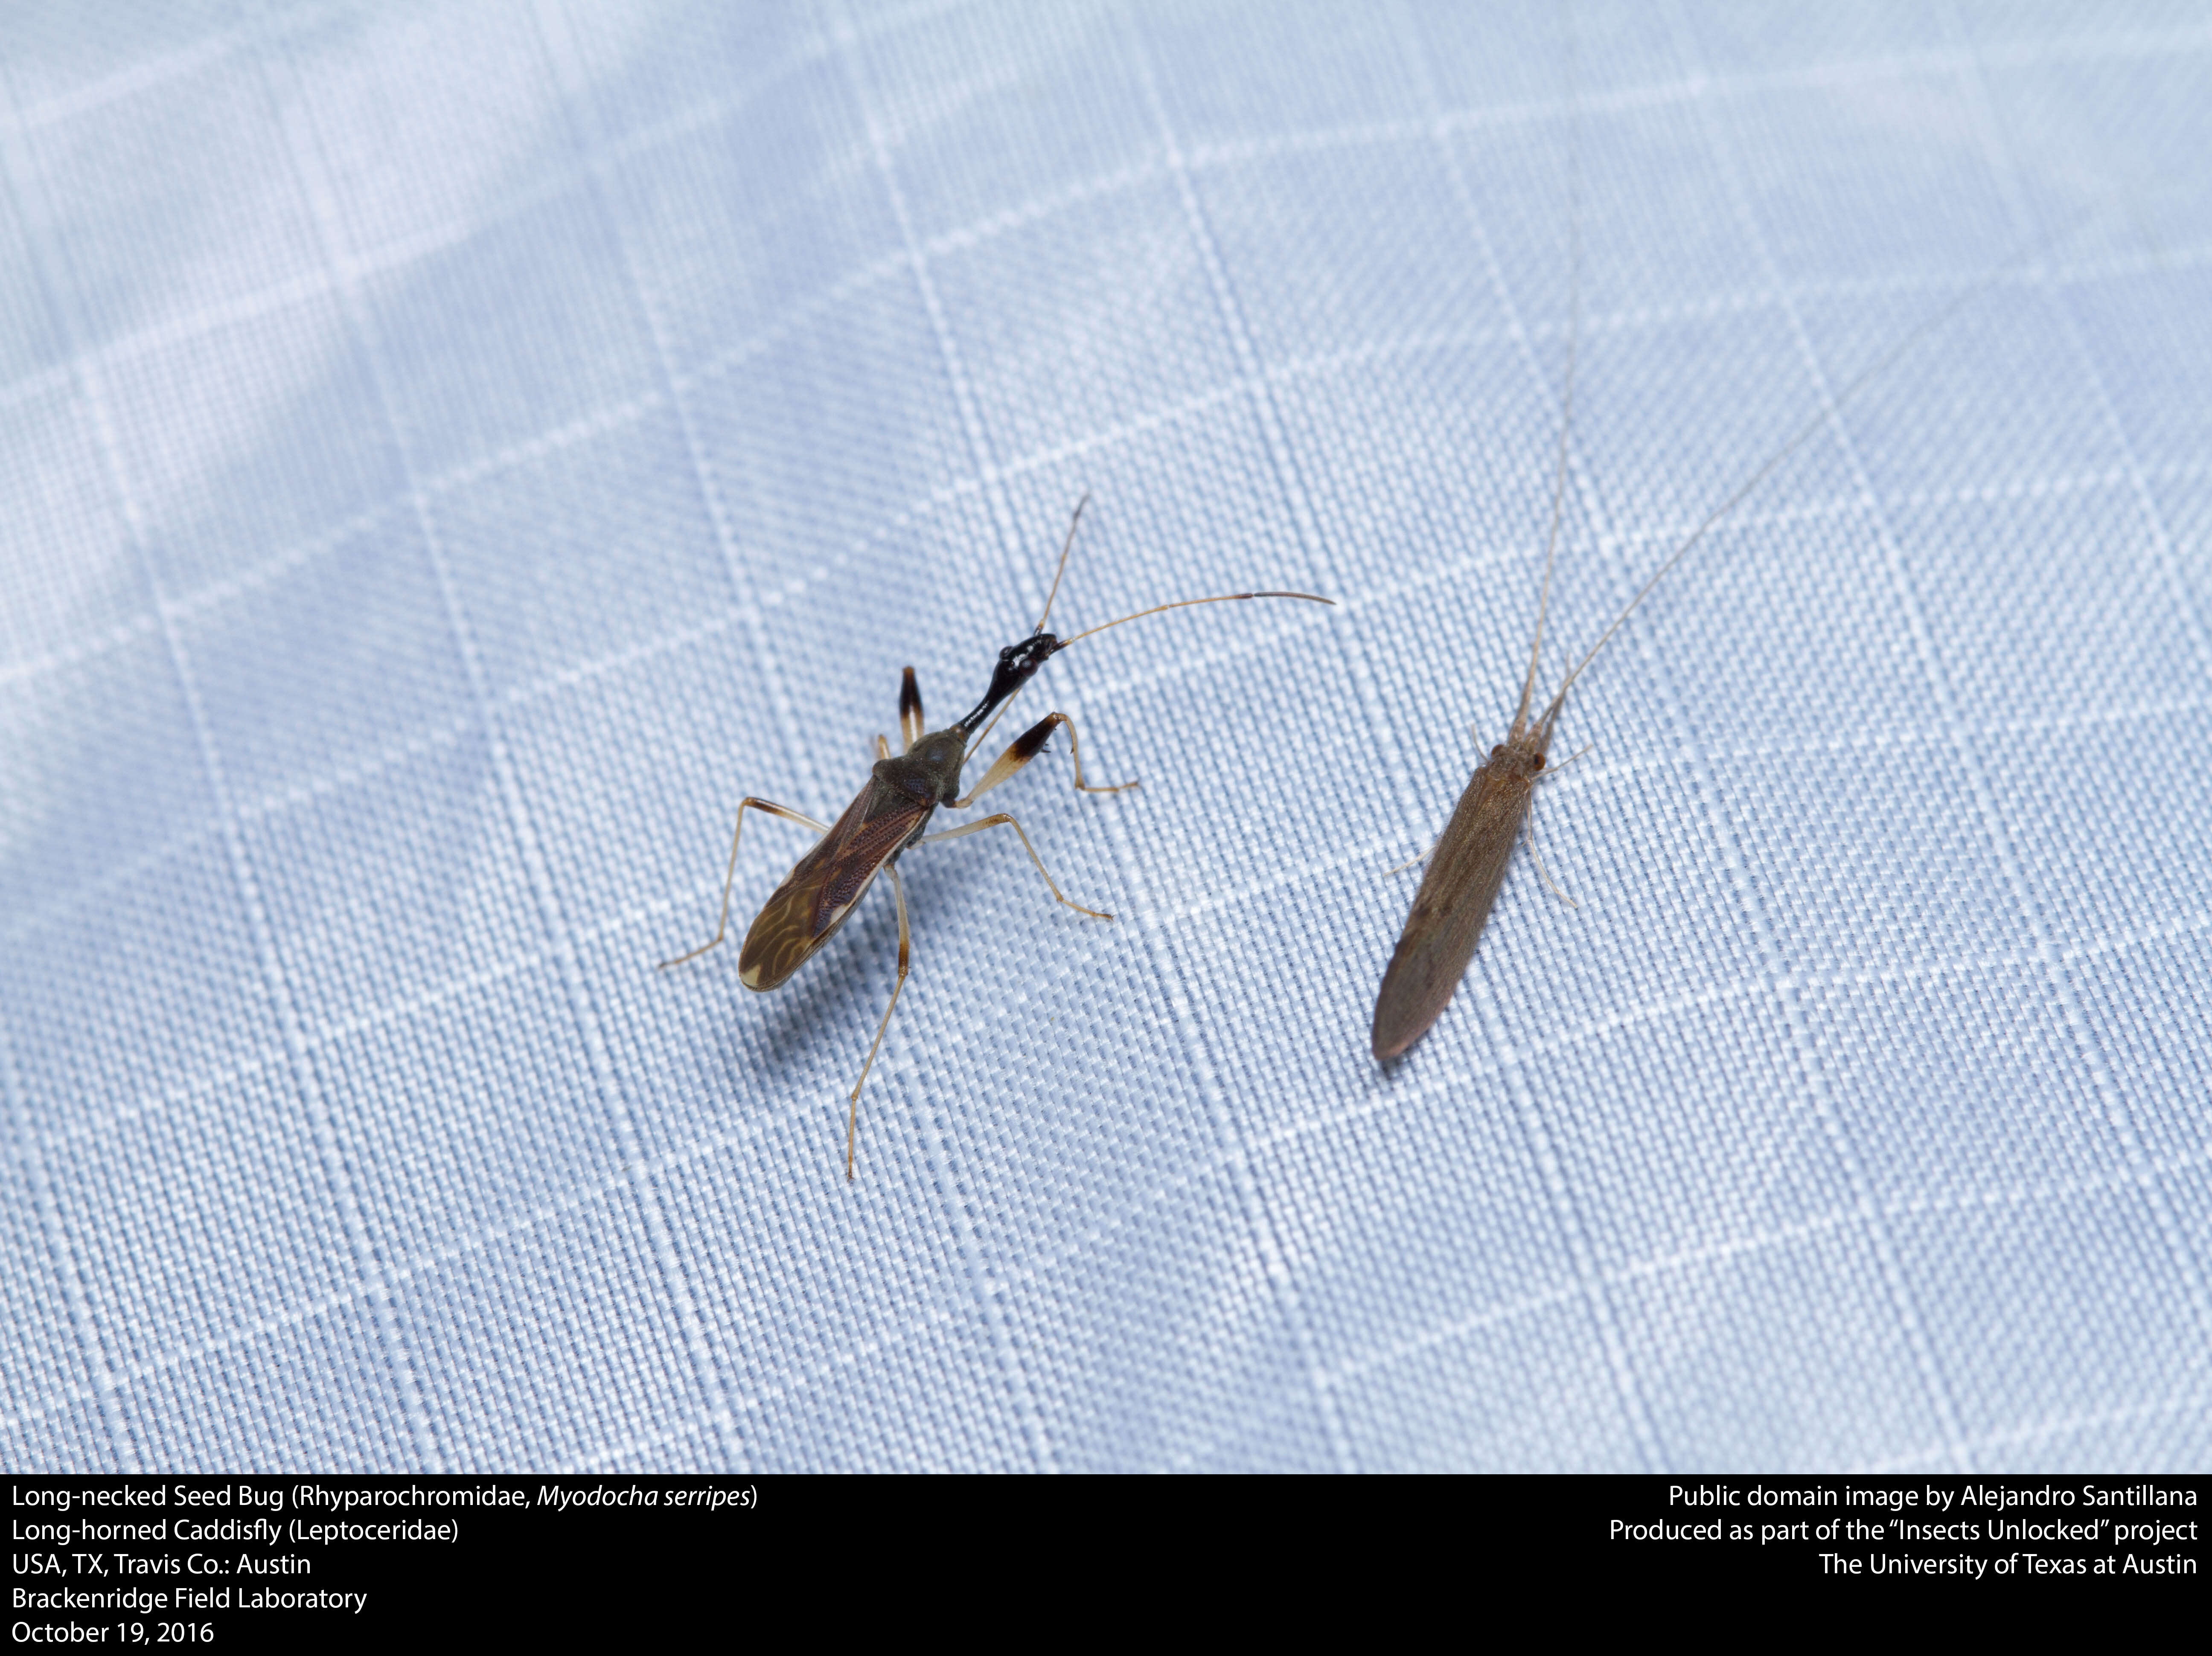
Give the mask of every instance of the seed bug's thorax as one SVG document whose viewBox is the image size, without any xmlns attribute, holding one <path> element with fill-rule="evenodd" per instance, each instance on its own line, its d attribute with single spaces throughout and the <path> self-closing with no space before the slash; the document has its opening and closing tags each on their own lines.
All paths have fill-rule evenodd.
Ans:
<svg viewBox="0 0 2212 1656">
<path fill-rule="evenodd" d="M 872 769 L 873 779 L 925 808 L 925 814 L 912 836 L 917 838 L 937 805 L 957 796 L 970 732 L 959 725 L 921 737 L 908 751 L 877 761 Z"/>
</svg>

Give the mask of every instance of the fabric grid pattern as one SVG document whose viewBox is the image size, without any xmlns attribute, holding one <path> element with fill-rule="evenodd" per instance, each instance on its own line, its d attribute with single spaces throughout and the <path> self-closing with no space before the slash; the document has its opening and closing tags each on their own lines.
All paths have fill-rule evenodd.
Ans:
<svg viewBox="0 0 2212 1656">
<path fill-rule="evenodd" d="M 148 8 L 128 31 L 34 5 L 0 39 L 0 1459 L 13 1469 L 2196 1469 L 2212 1465 L 2212 464 L 2211 19 L 2196 4 L 1644 5 L 1522 5 L 454 3 Z M 1042 606 L 1070 509 L 1092 499 L 1053 622 L 1065 634 L 1166 599 L 1269 585 L 1341 601 L 1212 607 L 1118 628 L 1049 664 L 992 745 L 1058 707 L 1113 798 L 1076 797 L 1063 742 L 998 795 L 1091 923 L 1058 907 L 1007 834 L 908 856 L 915 970 L 861 1103 L 858 1180 L 843 1180 L 844 1098 L 891 986 L 896 925 L 888 889 L 776 995 L 744 992 L 732 949 L 656 974 L 710 932 L 737 800 L 753 793 L 830 820 L 859 787 L 910 662 L 937 723 L 961 713 Z M 1814 436 L 1682 565 L 1574 691 L 1534 831 L 1562 904 L 1522 853 L 1452 1008 L 1389 1072 L 1367 1056 L 1367 1019 L 1425 846 L 1510 711 L 1534 613 L 1570 317 L 1570 218 L 1583 242 L 1577 420 L 1544 678 L 1551 685 L 1686 531 L 1823 409 Z M 802 829 L 748 815 L 735 886 L 739 924 L 807 843 Z M 1923 318 L 1979 286 L 1960 312 L 1838 409 L 1839 391 Z"/>
</svg>

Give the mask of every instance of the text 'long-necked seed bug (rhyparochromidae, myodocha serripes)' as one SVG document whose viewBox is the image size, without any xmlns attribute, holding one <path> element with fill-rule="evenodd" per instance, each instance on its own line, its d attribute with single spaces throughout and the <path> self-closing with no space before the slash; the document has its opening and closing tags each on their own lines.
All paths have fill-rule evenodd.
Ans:
<svg viewBox="0 0 2212 1656">
<path fill-rule="evenodd" d="M 806 826 L 821 836 L 769 898 L 746 933 L 738 958 L 738 979 L 747 988 L 765 992 L 783 985 L 846 922 L 878 873 L 890 873 L 897 911 L 899 936 L 896 985 L 848 1101 L 847 1177 L 853 1178 L 858 1100 L 909 971 L 910 945 L 906 904 L 897 861 L 906 850 L 1006 826 L 1012 828 L 1055 900 L 1080 914 L 1103 920 L 1114 917 L 1075 902 L 1061 893 L 1014 816 L 1004 811 L 933 835 L 923 832 L 940 805 L 960 810 L 1012 777 L 1038 755 L 1055 729 L 1066 727 L 1078 792 L 1115 794 L 1137 784 L 1096 786 L 1085 782 L 1075 727 L 1066 714 L 1053 711 L 1008 744 L 970 792 L 958 797 L 963 764 L 1000 714 L 1049 658 L 1075 643 L 1133 619 L 1194 605 L 1261 598 L 1291 598 L 1329 604 L 1334 600 L 1290 591 L 1236 592 L 1162 604 L 1062 639 L 1044 631 L 1088 496 L 1075 507 L 1044 613 L 1029 635 L 1000 651 L 983 696 L 964 717 L 943 729 L 927 732 L 915 670 L 905 668 L 898 705 L 902 750 L 895 755 L 879 734 L 872 775 L 834 824 L 825 824 L 789 807 L 750 796 L 740 802 L 717 931 L 708 943 L 660 966 L 675 967 L 708 951 L 725 940 L 744 812 L 750 808 Z"/>
</svg>

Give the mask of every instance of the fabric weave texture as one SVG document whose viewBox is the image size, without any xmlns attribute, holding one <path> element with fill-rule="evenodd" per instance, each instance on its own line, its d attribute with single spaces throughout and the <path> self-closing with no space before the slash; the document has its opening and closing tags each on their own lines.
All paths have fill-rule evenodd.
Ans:
<svg viewBox="0 0 2212 1656">
<path fill-rule="evenodd" d="M 2200 5 L 1216 4 L 446 4 L 145 9 L 126 30 L 60 4 L 15 9 L 0 45 L 0 1462 L 14 1469 L 2197 1469 L 2212 1465 L 2212 22 Z M 752 793 L 829 821 L 861 785 L 910 663 L 937 723 L 962 713 L 1042 607 L 1068 513 L 1090 493 L 1055 630 L 1206 592 L 1289 586 L 1340 600 L 1195 609 L 1111 631 L 1050 663 L 991 744 L 1057 707 L 1115 798 L 1078 798 L 1063 741 L 1001 792 L 1061 889 L 1112 923 L 1063 910 L 1004 831 L 907 857 L 915 967 L 860 1105 L 858 1180 L 844 1180 L 845 1098 L 890 990 L 897 929 L 888 886 L 782 991 L 745 992 L 732 948 L 656 974 L 711 932 L 737 801 Z M 1577 423 L 1542 682 L 1549 688 L 1691 527 L 1817 416 L 1815 432 L 1684 562 L 1574 689 L 1534 834 L 1564 904 L 1522 852 L 1455 1004 L 1390 1071 L 1367 1056 L 1369 1012 L 1428 844 L 1518 693 L 1541 568 L 1580 227 Z M 733 904 L 740 925 L 808 843 L 804 829 L 747 815 Z M 1841 391 L 1929 315 L 1969 302 L 1838 409 Z"/>
</svg>

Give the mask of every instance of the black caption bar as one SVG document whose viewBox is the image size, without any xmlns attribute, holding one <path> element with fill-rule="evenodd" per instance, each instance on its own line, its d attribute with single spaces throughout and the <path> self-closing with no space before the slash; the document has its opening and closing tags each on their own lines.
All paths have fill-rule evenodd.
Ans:
<svg viewBox="0 0 2212 1656">
<path fill-rule="evenodd" d="M 474 1477 L 9 1477 L 9 1644 L 46 1647 L 219 1645 L 232 1650 L 359 1644 L 479 1629 L 511 1638 L 617 1623 L 632 1637 L 712 1608 L 738 1579 L 772 1594 L 840 1565 L 855 1535 L 896 1536 L 896 1568 L 927 1573 L 987 1542 L 995 1570 L 1016 1574 L 1025 1563 L 1115 1571 L 1118 1555 L 1197 1554 L 1226 1532 L 1285 1556 L 1346 1537 L 1337 1513 L 1386 1549 L 1402 1538 L 1510 1573 L 1517 1583 L 1649 1585 L 1656 1589 L 1784 1585 L 1875 1604 L 1904 1586 L 1958 1595 L 2162 1591 L 2202 1573 L 2202 1509 L 2212 1486 L 2204 1477 L 1954 1476 L 1470 1477 L 1344 1483 L 1297 1495 L 1256 1478 L 1182 1482 L 1167 1500 L 1153 1481 L 523 1476 Z"/>
</svg>

